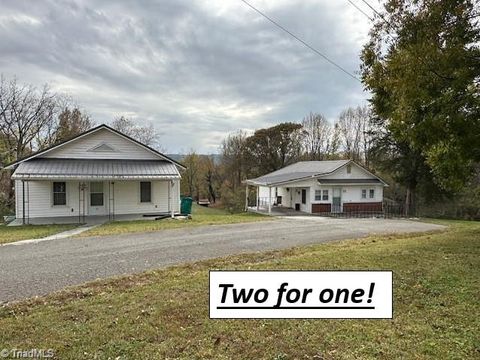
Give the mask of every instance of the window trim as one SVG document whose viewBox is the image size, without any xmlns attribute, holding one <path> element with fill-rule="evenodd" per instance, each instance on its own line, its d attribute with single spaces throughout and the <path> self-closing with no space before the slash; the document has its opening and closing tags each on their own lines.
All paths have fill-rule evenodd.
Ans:
<svg viewBox="0 0 480 360">
<path fill-rule="evenodd" d="M 367 199 L 367 189 L 361 189 L 361 199 Z"/>
<path fill-rule="evenodd" d="M 322 190 L 320 189 L 316 189 L 315 192 L 315 201 L 322 201 Z M 318 198 L 317 197 L 317 193 L 319 193 Z"/>
<path fill-rule="evenodd" d="M 369 199 L 374 199 L 375 197 L 375 189 L 369 189 Z"/>
<path fill-rule="evenodd" d="M 150 181 L 140 181 L 139 184 L 139 203 L 142 204 L 147 204 L 152 203 L 152 182 Z M 147 201 L 142 201 L 142 183 L 146 183 L 150 184 L 150 185 L 149 192 L 150 190 L 149 196 L 149 200 Z"/>
<path fill-rule="evenodd" d="M 105 185 L 103 181 L 94 181 L 89 183 L 89 206 L 92 207 L 103 207 L 106 205 L 105 198 Z M 93 205 L 92 202 L 92 195 L 94 194 L 102 194 L 102 205 Z M 91 187 L 92 183 L 98 183 L 102 184 L 102 192 L 92 192 Z"/>
<path fill-rule="evenodd" d="M 52 206 L 57 207 L 66 207 L 68 203 L 67 194 L 67 182 L 65 181 L 52 181 L 51 185 L 52 197 Z M 63 204 L 55 204 L 55 194 L 58 194 L 65 194 L 65 203 Z M 63 183 L 64 185 L 65 191 L 63 192 L 55 192 L 54 189 L 56 183 Z"/>
<path fill-rule="evenodd" d="M 324 189 L 322 192 L 322 201 L 329 201 L 329 191 L 328 189 Z"/>
</svg>

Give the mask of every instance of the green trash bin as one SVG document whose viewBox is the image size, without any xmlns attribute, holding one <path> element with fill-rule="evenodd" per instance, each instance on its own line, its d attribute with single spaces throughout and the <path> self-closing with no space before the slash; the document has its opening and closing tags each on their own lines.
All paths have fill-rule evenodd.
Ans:
<svg viewBox="0 0 480 360">
<path fill-rule="evenodd" d="M 191 214 L 192 205 L 193 199 L 190 197 L 182 197 L 181 200 L 181 206 L 180 208 L 181 214 Z"/>
</svg>

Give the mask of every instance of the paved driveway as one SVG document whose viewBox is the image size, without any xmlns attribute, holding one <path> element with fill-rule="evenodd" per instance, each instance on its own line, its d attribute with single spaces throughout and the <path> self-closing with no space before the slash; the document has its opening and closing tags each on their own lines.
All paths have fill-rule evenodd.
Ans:
<svg viewBox="0 0 480 360">
<path fill-rule="evenodd" d="M 85 238 L 72 238 L 17 245 L 0 246 L 0 302 L 10 301 L 45 294 L 71 285 L 83 283 L 91 280 L 124 274 L 129 274 L 180 263 L 235 254 L 279 249 L 308 244 L 320 243 L 335 240 L 361 237 L 374 233 L 415 232 L 441 229 L 442 226 L 404 220 L 362 219 L 336 219 L 313 217 L 294 217 L 265 222 L 215 226 L 207 226 L 170 230 L 153 233 L 145 233 Z"/>
</svg>

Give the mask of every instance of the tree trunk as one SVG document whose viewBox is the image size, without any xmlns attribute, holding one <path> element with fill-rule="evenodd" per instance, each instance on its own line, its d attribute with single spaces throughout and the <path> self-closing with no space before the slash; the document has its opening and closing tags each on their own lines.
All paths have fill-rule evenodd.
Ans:
<svg viewBox="0 0 480 360">
<path fill-rule="evenodd" d="M 408 186 L 407 189 L 406 193 L 405 206 L 405 216 L 407 217 L 416 215 L 415 214 L 415 186 Z"/>
</svg>

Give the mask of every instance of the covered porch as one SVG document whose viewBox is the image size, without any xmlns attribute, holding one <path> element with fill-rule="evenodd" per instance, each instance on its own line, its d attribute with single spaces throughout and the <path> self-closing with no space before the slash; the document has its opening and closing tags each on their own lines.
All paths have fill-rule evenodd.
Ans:
<svg viewBox="0 0 480 360">
<path fill-rule="evenodd" d="M 126 220 L 145 219 L 144 214 L 155 215 L 168 214 L 173 217 L 179 210 L 179 173 L 173 164 L 162 161 L 102 160 L 67 159 L 35 159 L 20 164 L 14 173 L 16 201 L 16 219 L 12 224 L 47 224 L 86 223 L 93 224 L 116 220 Z"/>
<path fill-rule="evenodd" d="M 271 214 L 286 215 L 290 216 L 295 215 L 304 215 L 310 213 L 309 209 L 310 205 L 310 187 L 301 184 L 297 185 L 290 184 L 286 184 L 282 186 L 266 186 L 254 185 L 246 183 L 245 210 Z"/>
</svg>

